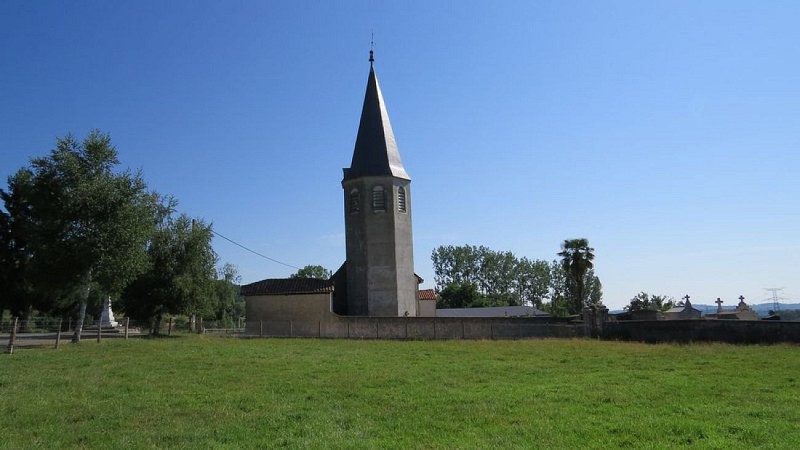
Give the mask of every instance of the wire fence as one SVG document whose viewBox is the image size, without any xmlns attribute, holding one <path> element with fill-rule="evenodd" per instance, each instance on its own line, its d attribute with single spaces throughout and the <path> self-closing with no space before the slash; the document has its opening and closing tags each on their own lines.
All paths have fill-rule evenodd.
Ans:
<svg viewBox="0 0 800 450">
<path fill-rule="evenodd" d="M 740 343 L 800 342 L 800 322 L 712 320 L 634 321 L 597 323 L 593 321 L 569 322 L 552 318 L 424 318 L 402 317 L 338 317 L 325 320 L 309 320 L 207 321 L 201 318 L 194 321 L 183 316 L 155 322 L 141 322 L 123 318 L 116 323 L 99 324 L 95 321 L 85 321 L 82 327 L 77 321 L 46 318 L 16 319 L 0 321 L 0 346 L 5 345 L 6 353 L 13 353 L 16 348 L 50 347 L 56 349 L 68 342 L 139 338 L 156 334 L 169 336 L 174 333 L 195 333 L 242 338 L 319 338 L 352 339 L 439 340 L 444 339 L 523 339 L 601 337 L 606 339 L 631 340 L 650 342 L 691 341 L 712 341 Z"/>
<path fill-rule="evenodd" d="M 546 338 L 551 337 L 571 338 L 588 336 L 590 331 L 586 323 L 553 322 L 549 320 L 539 320 L 528 318 L 427 318 L 405 317 L 340 317 L 335 319 L 319 321 L 311 320 L 264 320 L 244 322 L 244 326 L 236 329 L 220 330 L 216 333 L 242 337 L 287 338 L 383 339 L 400 340 L 420 340 L 465 339 L 477 340 Z"/>
<path fill-rule="evenodd" d="M 136 321 L 124 317 L 115 323 L 99 324 L 95 321 L 85 321 L 79 334 L 75 330 L 81 325 L 76 321 L 47 318 L 15 319 L 0 322 L 0 345 L 6 343 L 6 353 L 13 353 L 15 348 L 36 347 L 49 347 L 57 348 L 67 342 L 94 341 L 100 342 L 105 339 L 126 339 L 157 335 L 168 336 L 174 333 L 194 333 L 245 338 L 273 338 L 277 337 L 363 339 L 517 339 L 551 337 L 577 337 L 589 335 L 584 324 L 553 323 L 549 320 L 536 320 L 528 318 L 484 319 L 465 318 L 345 317 L 328 320 L 270 320 L 246 321 L 242 318 L 235 321 L 210 321 L 199 318 L 195 320 L 180 316 L 176 318 L 169 317 L 157 323 Z"/>
<path fill-rule="evenodd" d="M 135 321 L 128 318 L 122 318 L 112 323 L 99 323 L 95 320 L 87 320 L 83 321 L 54 319 L 50 317 L 33 317 L 26 320 L 15 318 L 8 320 L 0 320 L 0 345 L 4 344 L 6 353 L 13 353 L 15 349 L 23 348 L 46 347 L 58 348 L 65 343 L 91 340 L 99 342 L 105 339 L 123 339 L 138 338 L 153 335 L 170 335 L 175 332 L 213 333 L 236 334 L 237 325 L 244 327 L 244 321 L 205 321 L 201 318 L 195 319 L 169 317 L 159 322 L 151 321 Z"/>
</svg>

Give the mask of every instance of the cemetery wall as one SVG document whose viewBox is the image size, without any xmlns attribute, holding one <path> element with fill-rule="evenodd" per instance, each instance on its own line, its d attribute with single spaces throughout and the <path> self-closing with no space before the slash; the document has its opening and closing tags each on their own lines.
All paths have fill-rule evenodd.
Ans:
<svg viewBox="0 0 800 450">
<path fill-rule="evenodd" d="M 671 320 L 669 321 L 631 321 L 609 322 L 604 323 L 601 335 L 603 339 L 629 340 L 645 342 L 686 342 L 709 341 L 732 343 L 767 343 L 790 342 L 800 343 L 800 322 L 776 321 L 714 320 Z"/>
<path fill-rule="evenodd" d="M 508 339 L 597 337 L 601 339 L 649 342 L 692 342 L 709 341 L 733 343 L 757 343 L 800 342 L 800 322 L 711 320 L 670 320 L 604 322 L 600 324 L 591 322 L 569 322 L 553 318 L 471 318 L 375 317 L 358 317 L 334 316 L 322 321 L 286 320 L 256 321 L 247 322 L 247 335 L 269 337 L 310 337 L 364 339 L 416 339 L 425 340 L 448 339 Z"/>
</svg>

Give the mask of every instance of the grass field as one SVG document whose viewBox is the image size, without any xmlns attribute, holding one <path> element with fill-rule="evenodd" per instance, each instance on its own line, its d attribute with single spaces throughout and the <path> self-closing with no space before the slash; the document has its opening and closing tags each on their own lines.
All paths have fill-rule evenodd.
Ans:
<svg viewBox="0 0 800 450">
<path fill-rule="evenodd" d="M 661 345 L 573 340 L 407 342 L 285 339 L 243 340 L 197 336 L 181 336 L 161 339 L 111 340 L 64 346 L 61 350 L 31 349 L 0 357 L 0 446 L 7 448 L 148 448 L 159 447 L 182 448 L 379 448 L 606 448 L 611 447 L 796 448 L 800 442 L 800 346 Z"/>
</svg>

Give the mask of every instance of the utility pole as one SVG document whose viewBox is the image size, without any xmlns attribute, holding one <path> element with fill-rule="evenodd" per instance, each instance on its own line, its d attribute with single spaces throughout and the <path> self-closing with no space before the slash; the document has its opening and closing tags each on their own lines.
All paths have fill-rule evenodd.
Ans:
<svg viewBox="0 0 800 450">
<path fill-rule="evenodd" d="M 778 296 L 778 292 L 783 291 L 784 287 L 780 288 L 763 288 L 766 290 L 772 293 L 772 297 L 771 297 L 773 305 L 773 311 L 777 313 L 780 309 L 780 300 L 783 300 L 783 298 Z"/>
</svg>

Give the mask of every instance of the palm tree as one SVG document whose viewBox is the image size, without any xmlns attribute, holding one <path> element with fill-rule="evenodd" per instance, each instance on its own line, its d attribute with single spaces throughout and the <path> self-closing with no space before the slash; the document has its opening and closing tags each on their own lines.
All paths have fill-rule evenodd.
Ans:
<svg viewBox="0 0 800 450">
<path fill-rule="evenodd" d="M 572 292 L 571 313 L 574 314 L 580 313 L 583 306 L 585 285 L 585 276 L 587 272 L 593 268 L 594 249 L 590 247 L 587 239 L 583 238 L 566 240 L 561 244 L 562 251 L 558 253 L 562 260 L 562 268 L 569 276 L 575 287 L 575 291 Z"/>
</svg>

